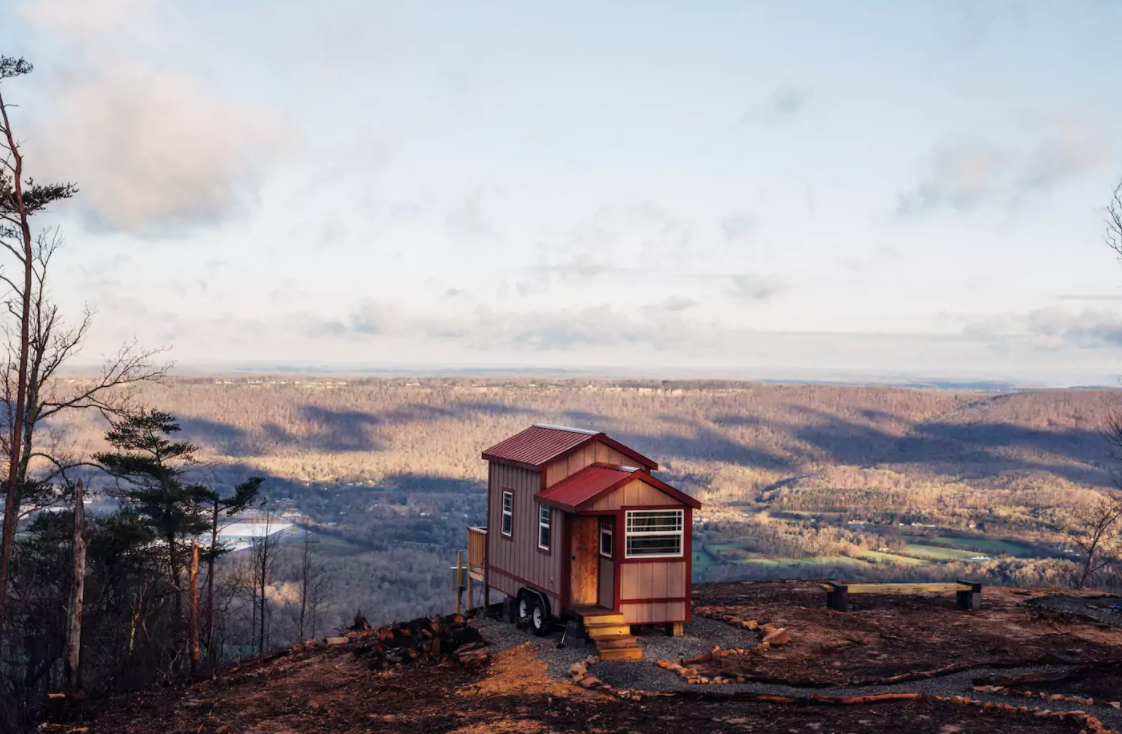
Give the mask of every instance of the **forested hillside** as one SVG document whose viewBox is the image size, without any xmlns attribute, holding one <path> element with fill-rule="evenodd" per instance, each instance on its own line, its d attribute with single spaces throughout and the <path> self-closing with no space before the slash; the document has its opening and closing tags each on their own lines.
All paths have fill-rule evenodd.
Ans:
<svg viewBox="0 0 1122 734">
<path fill-rule="evenodd" d="M 146 387 L 140 398 L 180 417 L 186 437 L 198 444 L 220 480 L 231 484 L 255 473 L 267 476 L 264 491 L 277 506 L 306 515 L 322 539 L 333 581 L 333 620 L 341 620 L 359 607 L 374 621 L 447 607 L 451 600 L 448 568 L 464 541 L 464 526 L 483 522 L 483 449 L 537 421 L 597 428 L 659 460 L 664 477 L 704 500 L 706 524 L 698 529 L 695 562 L 699 580 L 817 571 L 862 575 L 955 573 L 986 546 L 965 541 L 974 536 L 1020 540 L 1003 562 L 994 551 L 991 570 L 1024 583 L 1053 579 L 1065 520 L 1112 484 L 1112 465 L 1102 432 L 1111 413 L 1122 408 L 1122 392 L 1082 390 L 991 394 L 870 387 L 703 382 L 604 382 L 588 380 L 475 379 L 355 379 L 296 377 L 174 379 L 165 386 Z M 101 429 L 93 414 L 63 428 L 77 445 L 97 448 Z M 953 529 L 954 538 L 915 538 L 914 533 L 935 534 L 912 523 Z M 929 551 L 951 544 L 957 552 Z"/>
</svg>

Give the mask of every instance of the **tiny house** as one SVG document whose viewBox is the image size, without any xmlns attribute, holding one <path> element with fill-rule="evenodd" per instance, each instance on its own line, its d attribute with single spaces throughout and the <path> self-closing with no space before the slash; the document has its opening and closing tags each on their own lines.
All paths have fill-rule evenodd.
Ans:
<svg viewBox="0 0 1122 734">
<path fill-rule="evenodd" d="M 489 462 L 487 527 L 469 529 L 469 567 L 478 570 L 487 587 L 501 591 L 517 605 L 519 617 L 530 617 L 534 631 L 544 635 L 553 619 L 598 617 L 606 630 L 609 623 L 625 630 L 635 624 L 665 624 L 677 633 L 690 618 L 692 511 L 700 507 L 699 501 L 650 474 L 659 464 L 599 431 L 537 424 L 483 451 L 482 458 Z"/>
</svg>

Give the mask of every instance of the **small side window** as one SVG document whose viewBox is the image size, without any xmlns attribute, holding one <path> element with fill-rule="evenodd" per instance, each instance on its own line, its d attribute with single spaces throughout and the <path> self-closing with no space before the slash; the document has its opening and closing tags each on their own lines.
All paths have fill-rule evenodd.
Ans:
<svg viewBox="0 0 1122 734">
<path fill-rule="evenodd" d="M 501 534 L 507 536 L 512 536 L 513 512 L 513 493 L 505 490 L 502 494 L 502 515 Z"/>
<path fill-rule="evenodd" d="M 550 550 L 551 522 L 551 508 L 539 505 L 539 531 L 538 548 L 545 550 Z"/>
<path fill-rule="evenodd" d="M 608 517 L 602 517 L 600 520 L 600 555 L 612 559 L 613 552 L 614 518 Z"/>
</svg>

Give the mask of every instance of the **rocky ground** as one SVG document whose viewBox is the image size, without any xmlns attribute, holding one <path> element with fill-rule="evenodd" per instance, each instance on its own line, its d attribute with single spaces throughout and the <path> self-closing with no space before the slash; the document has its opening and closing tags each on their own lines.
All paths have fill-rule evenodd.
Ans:
<svg viewBox="0 0 1122 734">
<path fill-rule="evenodd" d="M 940 606 L 940 599 L 870 600 L 849 613 L 822 613 L 797 584 L 712 584 L 697 588 L 699 608 L 719 607 L 784 625 L 789 642 L 766 649 L 750 667 L 774 680 L 713 685 L 692 684 L 656 662 L 694 658 L 718 644 L 723 648 L 749 647 L 759 642 L 759 631 L 699 616 L 681 639 L 651 633 L 640 636 L 644 662 L 592 663 L 587 672 L 609 685 L 586 688 L 569 680 L 568 669 L 595 651 L 553 638 L 541 639 L 506 623 L 479 619 L 472 625 L 487 644 L 488 658 L 480 660 L 478 643 L 455 627 L 451 651 L 436 655 L 437 642 L 396 642 L 384 632 L 359 635 L 333 645 L 304 646 L 221 673 L 201 683 L 78 702 L 59 700 L 42 732 L 90 734 L 321 734 L 332 732 L 651 732 L 915 732 L 937 734 L 961 732 L 1089 732 L 1122 727 L 1122 713 L 1110 705 L 1109 694 L 1122 675 L 1122 631 L 1080 618 L 1018 606 L 1019 602 L 1048 595 L 1034 590 L 986 590 L 987 609 L 971 614 Z M 929 670 L 941 666 L 948 653 L 930 640 L 973 639 L 975 667 L 917 680 L 858 687 L 836 684 L 900 669 Z M 894 700 L 841 704 L 839 695 L 863 696 L 890 692 Z M 1022 653 L 1034 662 L 1042 652 L 1058 657 L 1054 662 L 999 668 L 996 663 L 1015 665 Z M 907 664 L 878 660 L 878 649 L 909 657 Z M 844 645 L 828 645 L 827 634 L 843 635 Z M 400 650 L 431 650 L 432 654 L 403 656 Z M 791 685 L 817 678 L 813 687 Z M 850 659 L 859 673 L 844 669 Z M 470 659 L 456 651 L 470 648 Z"/>
</svg>

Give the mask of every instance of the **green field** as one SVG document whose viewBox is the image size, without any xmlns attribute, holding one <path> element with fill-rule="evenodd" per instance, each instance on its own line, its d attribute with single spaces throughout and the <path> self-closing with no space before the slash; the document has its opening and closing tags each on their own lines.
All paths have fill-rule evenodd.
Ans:
<svg viewBox="0 0 1122 734">
<path fill-rule="evenodd" d="M 693 563 L 692 570 L 693 581 L 699 583 L 704 581 L 707 572 L 715 563 L 714 559 L 706 551 L 704 546 L 698 541 L 694 539 L 692 550 Z"/>
<path fill-rule="evenodd" d="M 921 558 L 937 561 L 968 561 L 980 554 L 977 552 L 958 549 L 945 546 L 907 543 L 907 552 Z"/>
<path fill-rule="evenodd" d="M 722 551 L 739 550 L 743 550 L 744 548 L 743 544 L 733 543 L 717 543 L 715 544 L 708 544 L 704 546 L 707 551 L 711 553 Z"/>
<path fill-rule="evenodd" d="M 867 551 L 860 554 L 858 557 L 872 562 L 912 566 L 919 565 L 923 565 L 928 562 L 921 559 L 902 556 L 890 553 L 875 551 Z"/>
<path fill-rule="evenodd" d="M 737 565 L 751 565 L 773 567 L 802 567 L 820 565 L 838 565 L 858 567 L 867 566 L 865 562 L 859 559 L 845 556 L 832 556 L 793 558 L 776 558 L 757 556 L 735 561 Z"/>
<path fill-rule="evenodd" d="M 1014 541 L 993 539 L 975 538 L 966 538 L 951 536 L 936 536 L 932 542 L 936 544 L 957 547 L 968 546 L 980 549 L 981 553 L 993 556 L 1005 554 L 1025 558 L 1031 558 L 1037 555 L 1032 549 Z"/>
</svg>

